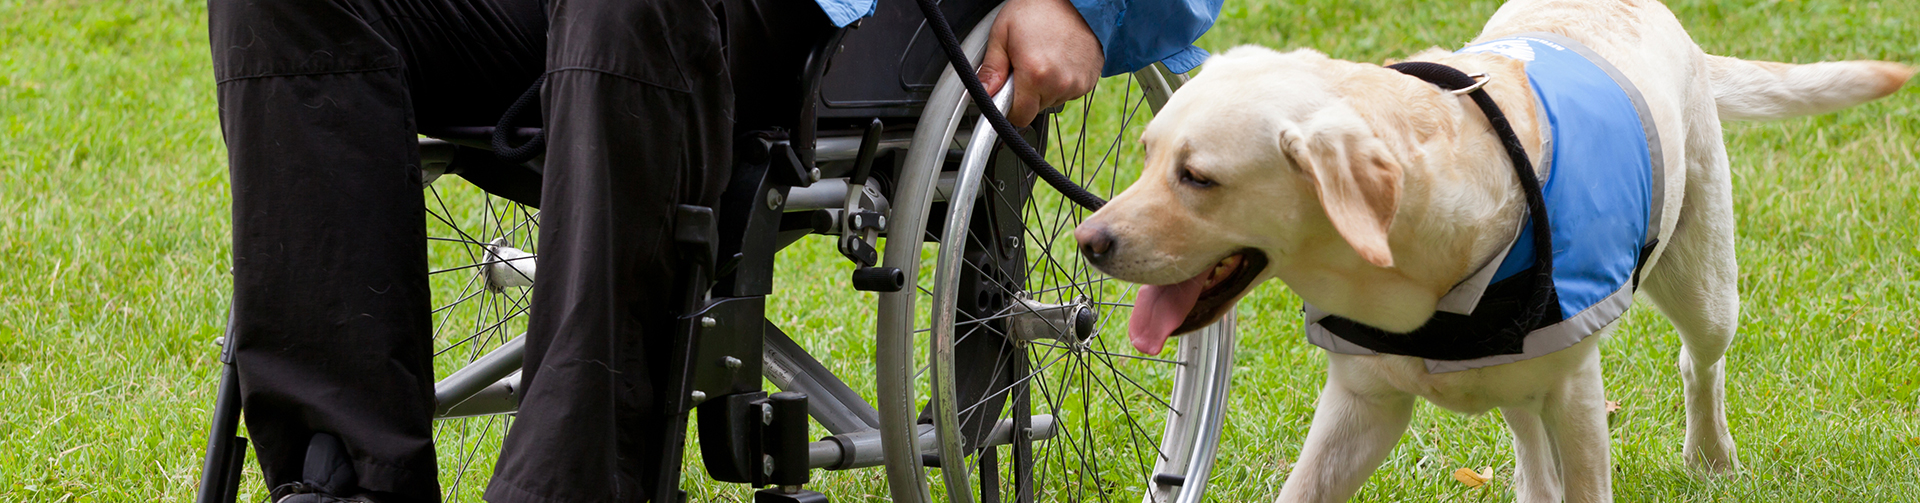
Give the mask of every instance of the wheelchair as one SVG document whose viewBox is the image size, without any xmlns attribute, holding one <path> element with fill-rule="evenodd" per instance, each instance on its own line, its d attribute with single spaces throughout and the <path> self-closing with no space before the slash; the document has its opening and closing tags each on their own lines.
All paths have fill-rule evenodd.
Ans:
<svg viewBox="0 0 1920 503">
<path fill-rule="evenodd" d="M 665 466 L 681 466 L 694 449 L 702 462 L 684 472 L 666 469 L 657 501 L 702 500 L 679 480 L 688 473 L 758 488 L 756 502 L 828 501 L 817 489 L 857 491 L 902 502 L 1098 501 L 1199 502 L 1211 472 L 1231 384 L 1235 323 L 1232 313 L 1154 358 L 1132 353 L 1125 331 L 1135 286 L 1105 278 L 1079 258 L 1071 231 L 1090 212 L 1046 187 L 1000 143 L 975 109 L 922 18 L 908 2 L 880 2 L 878 13 L 815 46 L 799 85 L 806 102 L 792 127 L 738 140 L 731 182 L 717 207 L 682 206 L 676 218 L 675 247 L 694 278 L 680 288 L 689 293 L 663 398 L 682 426 L 670 432 Z M 421 145 L 434 291 L 436 441 L 444 496 L 449 501 L 478 501 L 517 406 L 529 288 L 536 280 L 540 159 L 517 165 L 498 160 L 488 148 L 493 127 L 424 131 Z M 1185 78 L 1158 64 L 1123 78 L 1105 79 L 1092 95 L 1043 115 L 1023 134 L 1076 184 L 1109 198 L 1139 175 L 1124 160 L 1139 157 L 1134 137 Z M 871 326 L 805 313 L 774 313 L 777 253 L 811 236 L 824 236 L 851 265 L 849 279 L 797 278 L 823 288 L 853 286 L 841 299 L 806 298 L 808 305 L 847 306 L 873 299 Z M 220 385 L 199 501 L 234 501 L 246 458 L 246 440 L 237 435 L 238 384 L 229 368 Z M 998 2 L 949 0 L 939 7 L 966 31 L 962 48 L 977 63 Z M 791 336 L 775 319 L 798 319 L 855 334 L 871 329 L 871 348 Z M 697 429 L 697 449 L 687 448 L 688 421 Z M 801 340 L 816 345 L 828 362 L 805 349 Z"/>
</svg>

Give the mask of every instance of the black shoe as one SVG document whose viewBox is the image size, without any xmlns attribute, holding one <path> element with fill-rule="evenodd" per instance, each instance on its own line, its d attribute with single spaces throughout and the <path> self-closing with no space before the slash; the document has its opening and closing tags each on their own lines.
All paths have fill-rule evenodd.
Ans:
<svg viewBox="0 0 1920 503">
<path fill-rule="evenodd" d="M 381 503 L 363 496 L 359 496 L 342 498 L 323 493 L 312 492 L 292 494 L 275 502 L 278 503 Z"/>
<path fill-rule="evenodd" d="M 311 440 L 303 465 L 303 480 L 279 486 L 270 491 L 270 500 L 276 503 L 386 503 L 389 498 L 377 498 L 356 486 L 357 476 L 345 447 L 338 438 L 326 433 L 316 433 Z"/>
</svg>

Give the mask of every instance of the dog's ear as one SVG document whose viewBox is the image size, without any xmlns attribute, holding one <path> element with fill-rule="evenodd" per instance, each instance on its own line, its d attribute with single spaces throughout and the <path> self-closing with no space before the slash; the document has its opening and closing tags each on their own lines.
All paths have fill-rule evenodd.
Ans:
<svg viewBox="0 0 1920 503">
<path fill-rule="evenodd" d="M 1324 210 L 1336 230 L 1362 258 L 1379 267 L 1392 267 L 1394 262 L 1387 237 L 1398 207 L 1403 174 L 1402 166 L 1392 157 L 1385 144 L 1355 118 L 1350 122 L 1310 131 L 1288 128 L 1280 135 L 1282 150 L 1309 177 Z"/>
</svg>

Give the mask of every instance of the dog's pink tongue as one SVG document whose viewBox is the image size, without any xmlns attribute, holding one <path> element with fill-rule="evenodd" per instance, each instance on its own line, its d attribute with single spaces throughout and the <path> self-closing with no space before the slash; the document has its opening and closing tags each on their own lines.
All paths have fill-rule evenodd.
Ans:
<svg viewBox="0 0 1920 503">
<path fill-rule="evenodd" d="M 1181 324 L 1192 309 L 1203 290 L 1208 271 L 1183 282 L 1167 285 L 1145 285 L 1139 289 L 1129 323 L 1129 337 L 1136 350 L 1149 355 L 1158 355 L 1162 350 L 1166 341 Z"/>
</svg>

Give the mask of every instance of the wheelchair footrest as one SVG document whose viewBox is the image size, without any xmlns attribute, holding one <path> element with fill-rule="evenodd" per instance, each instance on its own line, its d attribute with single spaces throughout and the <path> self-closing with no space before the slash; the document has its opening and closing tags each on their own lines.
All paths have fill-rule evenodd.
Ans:
<svg viewBox="0 0 1920 503">
<path fill-rule="evenodd" d="M 717 481 L 798 488 L 810 479 L 807 404 L 807 395 L 795 392 L 782 392 L 771 395 L 755 392 L 721 396 L 698 407 L 702 455 L 710 476 Z"/>
<path fill-rule="evenodd" d="M 792 493 L 780 487 L 757 490 L 754 497 L 754 503 L 829 503 L 829 499 L 825 495 L 818 492 L 795 488 Z"/>
</svg>

